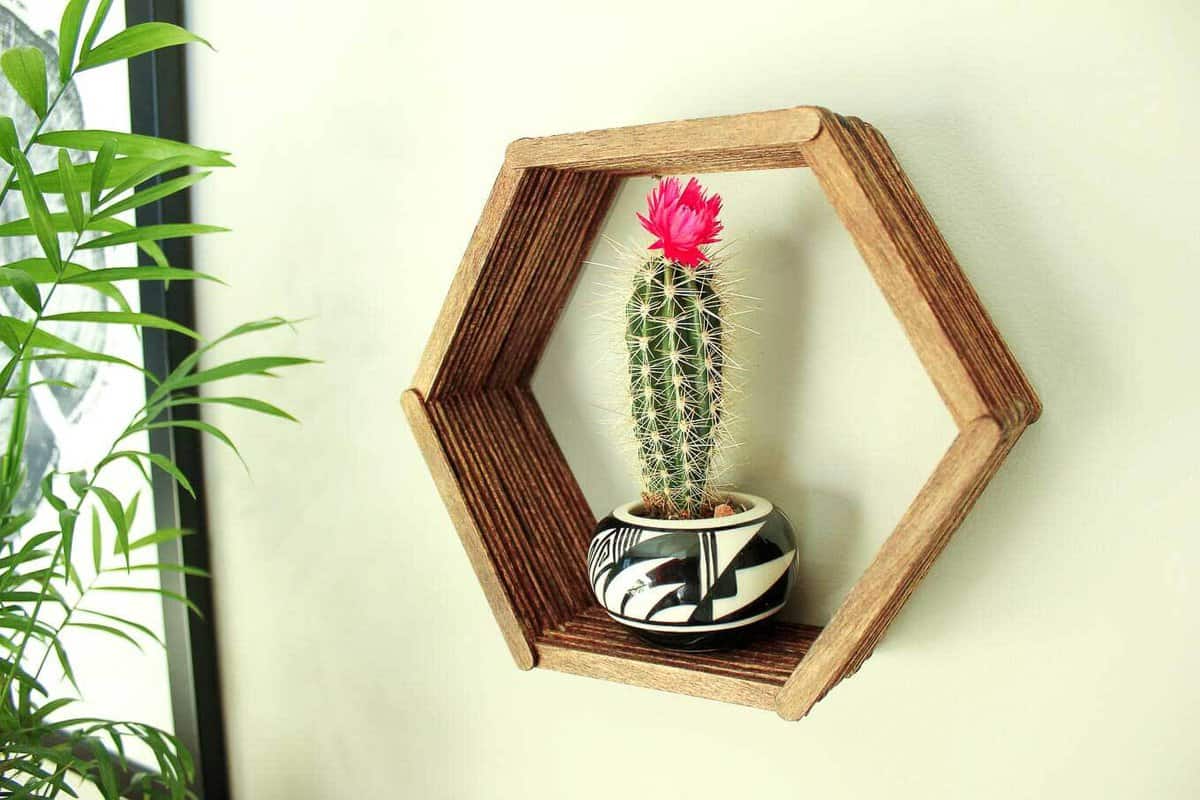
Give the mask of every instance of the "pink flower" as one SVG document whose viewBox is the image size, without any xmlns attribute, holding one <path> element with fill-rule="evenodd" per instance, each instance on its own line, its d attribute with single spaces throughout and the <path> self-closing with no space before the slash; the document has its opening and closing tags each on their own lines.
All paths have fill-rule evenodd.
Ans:
<svg viewBox="0 0 1200 800">
<path fill-rule="evenodd" d="M 696 178 L 691 178 L 681 193 L 679 178 L 662 179 L 648 197 L 648 216 L 636 214 L 642 226 L 657 238 L 649 247 L 662 250 L 667 259 L 692 268 L 708 259 L 699 246 L 716 243 L 723 228 L 717 217 L 721 209 L 721 197 L 716 194 L 708 198 Z"/>
</svg>

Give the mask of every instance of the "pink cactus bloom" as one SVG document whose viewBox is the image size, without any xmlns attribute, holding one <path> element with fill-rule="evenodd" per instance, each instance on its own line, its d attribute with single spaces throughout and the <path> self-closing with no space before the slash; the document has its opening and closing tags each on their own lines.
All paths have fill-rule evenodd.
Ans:
<svg viewBox="0 0 1200 800">
<path fill-rule="evenodd" d="M 692 269 L 708 259 L 700 247 L 718 242 L 723 226 L 717 219 L 721 206 L 721 197 L 716 194 L 708 197 L 696 178 L 691 178 L 681 192 L 679 179 L 672 177 L 661 180 L 648 196 L 648 216 L 636 214 L 642 226 L 657 238 L 649 247 L 662 250 L 665 258 Z"/>
</svg>

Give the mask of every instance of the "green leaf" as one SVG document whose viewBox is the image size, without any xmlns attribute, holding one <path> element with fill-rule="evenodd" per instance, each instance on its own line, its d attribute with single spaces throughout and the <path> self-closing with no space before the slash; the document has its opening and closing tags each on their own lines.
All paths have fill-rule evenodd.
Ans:
<svg viewBox="0 0 1200 800">
<path fill-rule="evenodd" d="M 30 383 L 29 387 L 45 386 L 73 390 L 78 390 L 79 386 L 69 381 L 54 379 L 41 379 Z M 11 392 L 5 395 L 5 399 L 10 399 L 15 396 Z"/>
<path fill-rule="evenodd" d="M 74 531 L 79 512 L 70 508 L 60 509 L 58 516 L 63 538 L 62 548 L 64 556 L 64 567 L 68 579 L 75 583 L 77 589 L 82 593 L 83 589 L 79 582 L 78 577 L 72 563 L 72 555 L 74 539 Z"/>
<path fill-rule="evenodd" d="M 121 736 L 115 725 L 108 725 L 104 730 L 109 736 L 120 759 L 122 765 L 128 768 L 124 746 Z M 158 641 L 158 636 L 151 634 L 151 637 Z M 135 625 L 133 627 L 140 627 Z"/>
<path fill-rule="evenodd" d="M 260 413 L 285 419 L 295 422 L 300 422 L 297 418 L 285 411 L 269 403 L 254 398 L 244 397 L 195 397 L 187 396 L 163 403 L 156 411 L 179 406 L 206 404 L 215 404 L 232 406 L 254 411 Z"/>
<path fill-rule="evenodd" d="M 93 218 L 87 222 L 87 229 L 112 233 L 132 231 L 136 226 L 114 218 Z M 24 218 L 0 224 L 0 236 L 21 236 L 34 234 L 33 223 L 30 218 Z M 168 266 L 166 258 L 160 246 L 151 241 L 137 242 L 138 248 L 145 252 L 159 266 Z M 69 215 L 58 213 L 49 215 L 56 231 L 69 232 L 73 230 Z M 25 261 L 35 261 L 30 258 Z"/>
<path fill-rule="evenodd" d="M 33 519 L 36 513 L 35 511 L 27 511 L 10 518 L 0 525 L 0 539 L 5 539 L 11 534 L 21 529 Z"/>
<path fill-rule="evenodd" d="M 101 502 L 106 512 L 116 529 L 117 537 L 115 552 L 124 556 L 128 566 L 129 558 L 129 529 L 121 502 L 111 491 L 99 486 L 92 486 L 92 492 Z"/>
<path fill-rule="evenodd" d="M 51 714 L 60 709 L 72 703 L 77 702 L 76 698 L 60 698 L 49 702 L 37 708 L 34 714 L 34 718 L 39 721 L 43 720 Z"/>
<path fill-rule="evenodd" d="M 135 646 L 140 651 L 143 649 L 140 643 L 127 633 L 111 626 L 95 623 L 68 621 L 67 626 L 98 631 L 117 637 Z"/>
<path fill-rule="evenodd" d="M 137 509 L 140 501 L 141 491 L 137 491 L 125 509 L 124 514 L 126 528 L 131 530 L 136 519 Z"/>
<path fill-rule="evenodd" d="M 179 737 L 163 732 L 163 734 L 172 742 L 179 761 L 183 769 L 183 776 L 189 784 L 194 778 L 194 761 L 188 749 Z"/>
<path fill-rule="evenodd" d="M 99 741 L 94 739 L 88 739 L 88 744 L 94 756 L 100 778 L 100 786 L 105 800 L 119 800 L 120 794 L 116 773 L 111 762 L 111 756 Z M 101 626 L 94 627 L 105 630 L 127 639 L 141 651 L 140 645 L 128 635 L 114 629 Z M 83 623 L 78 623 L 78 627 L 88 627 Z"/>
<path fill-rule="evenodd" d="M 91 277 L 94 271 L 75 263 L 65 263 L 62 275 L 54 272 L 53 268 L 46 259 L 25 259 L 11 263 L 7 268 L 19 269 L 36 283 L 75 283 L 86 287 L 110 299 L 125 311 L 131 310 L 128 301 L 120 290 L 110 282 L 102 280 L 98 277 Z M 12 285 L 5 272 L 0 267 L 0 286 Z M 156 267 L 148 267 L 145 269 L 159 269 Z"/>
<path fill-rule="evenodd" d="M 102 531 L 100 519 L 97 509 L 93 505 L 92 510 L 92 548 L 93 564 L 95 572 L 99 573 L 101 569 L 102 559 Z"/>
<path fill-rule="evenodd" d="M 266 356 L 239 360 L 214 367 L 183 377 L 172 383 L 169 389 L 171 391 L 238 376 L 247 375 L 268 376 L 271 369 L 315 363 L 312 359 L 293 357 Z M 151 400 L 157 399 L 152 396 Z"/>
<path fill-rule="evenodd" d="M 97 215 L 101 218 L 107 218 L 152 203 L 190 187 L 211 175 L 211 170 L 197 173 L 190 173 L 177 178 L 164 181 L 109 206 L 104 207 Z"/>
<path fill-rule="evenodd" d="M 21 552 L 0 558 L 0 567 L 6 570 L 10 570 L 21 564 L 47 557 L 51 554 L 47 550 L 31 549 L 29 550 L 22 550 Z"/>
<path fill-rule="evenodd" d="M 99 204 L 101 194 L 105 188 L 116 157 L 117 145 L 116 140 L 109 140 L 101 145 L 90 176 L 90 201 L 93 209 Z"/>
<path fill-rule="evenodd" d="M 25 361 L 16 390 L 20 395 L 11 412 L 9 423 L 9 432 L 3 456 L 0 460 L 0 477 L 5 489 L 5 513 L 11 513 L 11 505 L 20 486 L 24 483 L 23 456 L 27 430 L 27 419 L 31 365 Z M 0 329 L 0 336 L 14 354 L 2 372 L 3 385 L 6 389 L 21 356 L 19 352 L 20 346 L 15 329 L 4 319 Z"/>
<path fill-rule="evenodd" d="M 233 165 L 224 158 L 229 153 L 174 140 L 144 135 L 96 129 L 44 132 L 34 140 L 40 144 L 70 148 L 83 151 L 98 151 L 108 142 L 116 142 L 116 154 L 156 160 L 185 156 L 190 166 L 227 167 Z"/>
<path fill-rule="evenodd" d="M 70 78 L 82 25 L 82 18 L 89 0 L 71 0 L 67 3 L 61 18 L 59 32 L 59 73 L 60 83 L 65 85 Z"/>
<path fill-rule="evenodd" d="M 242 458 L 240 452 L 230 437 L 221 430 L 210 423 L 198 420 L 178 419 L 152 423 L 136 426 L 133 430 L 150 430 L 176 428 L 177 427 L 195 430 L 209 434 L 223 443 L 233 451 L 245 467 L 245 463 Z"/>
<path fill-rule="evenodd" d="M 92 591 L 139 593 L 154 593 L 183 604 L 203 619 L 203 615 L 198 607 L 189 599 L 175 592 L 159 588 L 151 587 L 117 586 L 95 586 Z"/>
<path fill-rule="evenodd" d="M 62 261 L 57 234 L 44 198 L 36 185 L 29 162 L 20 151 L 13 151 L 17 173 L 21 180 L 21 190 L 35 234 L 46 256 L 57 272 L 62 272 Z"/>
<path fill-rule="evenodd" d="M 118 498 L 109 490 L 100 486 L 93 486 L 91 491 L 101 502 L 112 522 L 119 528 L 123 527 L 125 522 L 123 506 Z"/>
<path fill-rule="evenodd" d="M 86 34 L 82 42 L 80 50 L 81 57 L 90 51 L 103 25 L 108 14 L 113 0 L 101 0 Z"/>
<path fill-rule="evenodd" d="M 8 603 L 27 602 L 32 602 L 36 603 L 39 599 L 45 599 L 45 595 L 40 591 L 25 591 L 5 590 L 3 593 L 4 602 Z M 4 642 L 5 646 L 8 647 L 8 642 Z"/>
<path fill-rule="evenodd" d="M 198 348 L 184 358 L 163 383 L 176 381 L 191 371 L 203 355 L 216 346 L 226 341 L 248 334 L 269 330 L 285 325 L 292 325 L 294 321 L 281 317 L 276 316 L 240 324 L 214 340 L 203 346 Z"/>
<path fill-rule="evenodd" d="M 137 157 L 114 157 L 106 172 L 100 172 L 103 179 L 102 188 L 111 188 L 133 177 L 143 173 L 148 173 L 152 176 L 187 165 L 186 160 L 166 159 L 159 161 Z M 45 194 L 61 194 L 63 189 L 57 168 L 54 169 L 35 174 L 35 180 L 39 189 Z M 96 165 L 91 163 L 77 164 L 76 173 L 77 182 L 90 188 L 96 175 Z M 156 165 L 162 165 L 159 169 L 150 169 Z M 19 189 L 20 180 L 13 185 Z M 144 182 L 148 177 L 141 177 L 139 181 Z"/>
<path fill-rule="evenodd" d="M 56 657 L 64 675 L 71 684 L 77 693 L 82 693 L 77 682 L 67 653 L 61 642 L 58 638 L 53 638 L 52 644 Z"/>
<path fill-rule="evenodd" d="M 148 313 L 116 311 L 77 311 L 44 316 L 43 321 L 95 323 L 104 324 L 123 324 L 168 330 L 179 333 L 194 339 L 200 339 L 199 334 L 192 330 L 171 320 Z"/>
<path fill-rule="evenodd" d="M 57 537 L 60 533 L 56 530 L 51 530 L 36 534 L 28 538 L 22 547 L 21 552 L 26 552 L 37 548 Z"/>
<path fill-rule="evenodd" d="M 11 351 L 15 353 L 21 348 L 21 338 L 14 329 L 15 318 L 5 317 L 0 317 L 0 341 Z M 9 366 L 15 366 L 16 356 L 9 362 Z"/>
<path fill-rule="evenodd" d="M 169 541 L 175 540 L 191 534 L 192 531 L 179 528 L 164 528 L 142 537 L 131 543 L 130 548 L 131 551 Z M 157 565 L 143 565 L 146 566 L 159 566 Z"/>
<path fill-rule="evenodd" d="M 26 615 L 16 614 L 8 614 L 0 618 L 0 627 L 23 632 L 28 631 L 42 641 L 53 639 L 55 635 L 54 631 L 42 623 L 34 620 Z"/>
<path fill-rule="evenodd" d="M 79 611 L 129 627 L 141 633 L 154 641 L 160 645 L 165 647 L 165 643 L 154 631 L 142 624 L 106 613 L 86 608 L 80 608 Z M 136 565 L 130 568 L 135 570 L 140 568 L 144 565 Z M 107 572 L 112 572 L 112 570 L 107 570 Z"/>
<path fill-rule="evenodd" d="M 84 361 L 106 363 L 118 365 L 138 371 L 149 381 L 157 383 L 155 376 L 148 370 L 124 359 L 106 354 L 79 348 L 59 340 L 64 345 L 75 348 L 69 351 L 65 351 L 46 353 L 37 353 L 32 357 L 32 361 Z M 41 338 L 44 332 L 38 331 L 35 341 Z"/>
<path fill-rule="evenodd" d="M 20 150 L 21 148 L 18 136 L 12 118 L 7 116 L 0 116 L 0 156 L 6 163 L 13 164 L 13 159 L 11 153 L 12 150 Z"/>
<path fill-rule="evenodd" d="M 162 572 L 169 572 L 205 578 L 211 577 L 208 572 L 198 568 L 185 565 L 167 562 L 132 565 L 128 571 L 146 571 L 150 570 Z M 119 572 L 125 570 L 106 570 L 106 572 Z M 131 550 L 134 546 L 135 545 L 131 545 Z"/>
<path fill-rule="evenodd" d="M 89 481 L 85 470 L 79 470 L 68 474 L 69 485 L 79 498 L 84 497 L 89 489 Z"/>
<path fill-rule="evenodd" d="M 84 214 L 82 199 L 76 182 L 75 169 L 68 153 L 65 149 L 58 149 L 58 168 L 65 201 L 74 231 L 82 234 L 86 222 Z"/>
<path fill-rule="evenodd" d="M 0 67 L 17 93 L 30 107 L 40 120 L 47 115 L 47 84 L 46 63 L 44 55 L 39 48 L 31 46 L 9 48 L 0 57 Z"/>
<path fill-rule="evenodd" d="M 195 493 L 191 484 L 179 468 L 167 457 L 161 454 L 155 453 L 125 450 L 115 452 L 101 462 L 99 467 L 112 461 L 123 459 L 131 459 L 141 468 L 140 458 L 145 458 L 160 469 L 170 475 L 190 496 L 195 497 Z"/>
<path fill-rule="evenodd" d="M 36 797 L 35 791 L 40 794 L 41 788 L 49 784 L 53 778 L 52 774 L 41 768 L 40 763 L 43 757 L 39 757 L 36 761 L 32 760 L 22 760 L 12 759 L 5 762 L 8 769 L 19 771 L 32 776 L 39 780 L 25 782 L 20 792 L 6 796 L 6 800 L 22 800 L 27 797 L 31 798 Z"/>
<path fill-rule="evenodd" d="M 9 424 L 9 433 L 3 458 L 0 462 L 0 478 L 4 482 L 6 506 L 9 512 L 18 492 L 25 482 L 26 474 L 24 467 L 24 451 L 27 434 L 28 411 L 31 397 L 29 389 L 31 366 L 28 360 L 22 360 L 20 377 L 17 389 L 18 395 L 12 409 Z M 21 345 L 17 344 L 10 348 L 14 354 L 0 375 L 5 389 L 21 357 L 19 350 Z M 16 339 L 16 334 L 8 320 L 4 320 L 4 325 L 0 326 L 6 341 Z"/>
<path fill-rule="evenodd" d="M 213 341 L 214 345 L 240 336 L 269 330 L 286 325 L 292 325 L 297 321 L 275 316 L 240 324 Z"/>
<path fill-rule="evenodd" d="M 133 189 L 161 175 L 192 166 L 194 159 L 184 154 L 158 160 L 135 159 L 144 162 L 144 166 L 136 171 L 132 171 L 119 182 L 114 182 L 113 186 L 101 200 L 101 204 L 106 204 L 126 191 Z M 137 157 L 130 157 L 126 161 L 133 160 Z"/>
<path fill-rule="evenodd" d="M 148 22 L 129 27 L 86 52 L 80 60 L 79 69 L 83 71 L 117 61 L 127 59 L 149 52 L 167 47 L 195 42 L 211 46 L 206 40 L 176 25 L 162 22 Z"/>
<path fill-rule="evenodd" d="M 31 571 L 33 572 L 23 573 L 18 576 L 22 584 L 39 582 L 44 580 L 48 577 L 52 580 L 66 580 L 65 576 L 60 572 L 48 568 Z M 59 531 L 54 531 L 55 535 L 58 535 Z"/>
<path fill-rule="evenodd" d="M 53 480 L 55 473 L 51 472 L 46 475 L 42 480 L 40 486 L 43 498 L 53 507 L 56 512 L 60 512 L 66 510 L 67 506 L 65 502 L 58 497 L 54 492 L 53 485 Z"/>
<path fill-rule="evenodd" d="M 28 217 L 23 217 L 0 224 L 0 237 L 32 236 L 36 233 L 32 219 Z M 57 233 L 67 233 L 73 231 L 73 227 L 69 215 L 62 213 L 50 213 L 50 219 Z M 18 262 L 13 262 L 10 266 L 26 263 L 35 263 L 42 259 L 22 259 Z M 100 226 L 95 226 L 95 230 L 100 230 Z"/>
<path fill-rule="evenodd" d="M 133 229 L 125 232 L 107 235 L 79 244 L 80 249 L 95 249 L 143 241 L 158 241 L 211 233 L 228 232 L 229 229 L 218 226 L 187 223 L 151 225 Z"/>
<path fill-rule="evenodd" d="M 42 308 L 42 299 L 35 280 L 25 271 L 3 266 L 0 270 L 0 280 L 12 287 L 19 297 L 32 309 L 36 312 L 40 312 Z"/>
<path fill-rule="evenodd" d="M 83 271 L 63 278 L 61 282 L 65 284 L 78 284 L 107 283 L 128 280 L 148 281 L 155 280 L 184 280 L 199 279 L 224 284 L 220 279 L 214 276 L 189 269 L 169 267 L 142 266 L 138 267 L 117 267 Z"/>
</svg>

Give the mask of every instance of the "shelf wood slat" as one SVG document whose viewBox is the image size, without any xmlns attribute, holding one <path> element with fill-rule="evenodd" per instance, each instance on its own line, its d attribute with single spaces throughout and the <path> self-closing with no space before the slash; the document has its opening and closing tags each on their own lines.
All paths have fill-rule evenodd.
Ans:
<svg viewBox="0 0 1200 800">
<path fill-rule="evenodd" d="M 778 623 L 768 637 L 735 651 L 715 653 L 687 653 L 667 650 L 647 644 L 615 623 L 599 608 L 591 606 L 559 629 L 545 631 L 537 640 L 539 666 L 557 671 L 588 676 L 595 676 L 642 687 L 680 692 L 694 696 L 768 709 L 773 709 L 776 695 L 822 630 L 818 627 Z"/>
<path fill-rule="evenodd" d="M 854 587 L 778 695 L 776 709 L 782 718 L 795 720 L 803 716 L 839 682 L 855 672 L 868 657 L 886 629 L 944 547 L 1015 441 L 990 418 L 984 417 L 972 423 L 959 434 L 890 537 Z"/>
<path fill-rule="evenodd" d="M 583 171 L 602 171 L 621 175 L 695 173 L 798 167 L 805 166 L 805 157 L 800 146 L 817 135 L 821 124 L 820 110 L 811 106 L 771 111 L 607 129 L 547 137 L 518 139 L 508 146 L 507 161 L 516 168 L 545 167 Z"/>
<path fill-rule="evenodd" d="M 516 664 L 522 669 L 531 669 L 536 662 L 532 642 L 505 591 L 499 575 L 498 562 L 489 554 L 483 535 L 467 502 L 465 492 L 419 393 L 414 387 L 403 392 L 402 404 L 412 430 L 456 530 Z"/>
</svg>

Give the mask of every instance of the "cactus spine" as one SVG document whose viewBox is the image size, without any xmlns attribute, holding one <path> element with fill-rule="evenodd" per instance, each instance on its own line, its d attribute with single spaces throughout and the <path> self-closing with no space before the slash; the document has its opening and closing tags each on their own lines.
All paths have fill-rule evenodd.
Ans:
<svg viewBox="0 0 1200 800">
<path fill-rule="evenodd" d="M 715 444 L 721 426 L 725 384 L 723 370 L 725 364 L 722 304 L 711 261 L 691 267 L 658 256 L 644 263 L 636 272 L 633 288 L 626 306 L 625 331 L 633 419 L 641 470 L 643 498 L 649 510 L 660 517 L 687 518 L 707 516 L 716 500 L 714 468 Z"/>
</svg>

